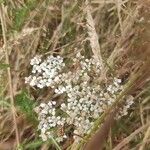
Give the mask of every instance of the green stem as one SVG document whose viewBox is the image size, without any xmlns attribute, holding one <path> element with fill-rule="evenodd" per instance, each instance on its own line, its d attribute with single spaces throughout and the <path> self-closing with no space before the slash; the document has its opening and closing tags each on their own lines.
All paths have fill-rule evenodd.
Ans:
<svg viewBox="0 0 150 150">
<path fill-rule="evenodd" d="M 56 141 L 51 137 L 52 142 L 55 146 L 57 150 L 62 150 Z"/>
</svg>

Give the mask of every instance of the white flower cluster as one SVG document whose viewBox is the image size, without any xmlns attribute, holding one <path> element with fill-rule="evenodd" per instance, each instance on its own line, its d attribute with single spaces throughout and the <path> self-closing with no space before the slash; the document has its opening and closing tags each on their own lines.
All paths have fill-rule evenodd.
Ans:
<svg viewBox="0 0 150 150">
<path fill-rule="evenodd" d="M 38 118 L 40 121 L 39 126 L 38 124 L 38 129 L 41 130 L 41 134 L 40 135 L 43 140 L 44 141 L 48 140 L 47 139 L 52 137 L 53 134 L 53 139 L 54 137 L 58 142 L 63 141 L 63 139 L 67 138 L 68 137 L 64 134 L 61 136 L 58 135 L 54 133 L 54 131 L 50 129 L 52 129 L 56 127 L 61 127 L 65 125 L 66 119 L 57 115 L 57 111 L 55 107 L 56 105 L 56 101 L 51 101 L 46 104 L 45 103 L 41 103 L 38 107 L 35 108 L 36 113 L 38 113 Z M 54 136 L 55 134 L 55 137 Z"/>
<path fill-rule="evenodd" d="M 78 64 L 76 63 L 80 64 L 81 73 L 86 72 L 84 71 L 89 72 L 92 70 L 97 74 L 100 75 L 101 69 L 102 68 L 100 63 L 93 57 L 89 59 L 88 59 L 81 55 L 80 51 L 79 54 L 78 52 L 76 56 L 73 60 L 75 65 L 76 64 Z"/>
<path fill-rule="evenodd" d="M 118 117 L 115 119 L 118 119 L 122 117 L 122 116 L 126 116 L 128 114 L 128 110 L 134 102 L 133 98 L 134 100 L 134 97 L 130 95 L 125 98 L 126 99 L 125 104 L 122 109 L 121 107 L 119 111 L 119 112 L 116 117 Z"/>
<path fill-rule="evenodd" d="M 47 103 L 42 103 L 39 107 L 35 108 L 38 115 L 39 123 L 38 129 L 41 131 L 41 136 L 44 141 L 51 137 L 55 138 L 57 142 L 61 142 L 69 136 L 68 130 L 65 131 L 66 128 L 71 127 L 72 136 L 76 139 L 85 135 L 89 133 L 92 128 L 94 121 L 110 106 L 115 102 L 117 95 L 121 92 L 123 88 L 121 85 L 121 79 L 114 78 L 109 81 L 111 82 L 100 85 L 98 84 L 97 80 L 100 75 L 101 71 L 101 65 L 95 61 L 93 57 L 89 59 L 84 57 L 79 52 L 74 59 L 73 59 L 69 69 L 64 69 L 65 65 L 63 58 L 59 56 L 55 57 L 54 56 L 50 56 L 42 62 L 40 57 L 38 56 L 31 60 L 31 65 L 33 65 L 32 75 L 26 78 L 26 83 L 28 83 L 32 86 L 36 86 L 42 88 L 48 86 L 54 89 L 54 93 L 58 95 L 63 97 L 63 100 L 55 101 L 51 101 Z M 121 111 L 120 116 L 126 115 L 128 108 L 132 105 L 131 100 Z M 58 129 L 62 129 L 62 133 L 58 135 Z"/>
<path fill-rule="evenodd" d="M 45 59 L 42 63 L 41 56 L 37 56 L 32 59 L 31 60 L 30 64 L 33 66 L 32 71 L 33 75 L 29 75 L 31 76 L 25 78 L 25 83 L 29 83 L 31 87 L 32 86 L 37 86 L 39 88 L 49 87 L 49 86 L 54 88 L 54 86 L 57 82 L 57 79 L 55 79 L 65 65 L 63 62 L 63 58 L 59 56 L 55 57 L 51 55 L 52 56 L 47 57 L 47 59 Z"/>
</svg>

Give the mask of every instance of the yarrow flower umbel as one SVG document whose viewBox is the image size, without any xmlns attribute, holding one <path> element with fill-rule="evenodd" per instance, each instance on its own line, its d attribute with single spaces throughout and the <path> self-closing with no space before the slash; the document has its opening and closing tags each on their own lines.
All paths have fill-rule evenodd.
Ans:
<svg viewBox="0 0 150 150">
<path fill-rule="evenodd" d="M 38 115 L 39 124 L 38 128 L 41 133 L 40 135 L 44 141 L 52 137 L 58 142 L 64 141 L 67 137 L 72 136 L 75 140 L 89 133 L 93 126 L 95 120 L 110 106 L 114 103 L 118 94 L 123 90 L 123 86 L 121 84 L 121 79 L 113 78 L 107 83 L 100 85 L 97 81 L 102 71 L 101 68 L 101 64 L 94 59 L 94 57 L 90 58 L 86 58 L 78 52 L 74 59 L 70 59 L 69 68 L 61 56 L 57 56 L 55 57 L 51 55 L 42 61 L 41 56 L 37 56 L 31 60 L 30 64 L 33 66 L 32 71 L 32 75 L 25 78 L 25 82 L 30 84 L 30 86 L 36 86 L 39 88 L 49 87 L 55 92 L 53 93 L 63 98 L 57 101 L 56 100 L 52 100 L 47 103 L 41 103 L 38 107 L 34 108 Z M 118 118 L 124 115 L 127 115 L 127 111 L 133 103 L 132 95 L 129 102 L 127 98 L 126 104 L 120 111 Z M 61 129 L 62 132 L 57 132 Z M 69 133 L 72 132 L 72 134 Z"/>
<path fill-rule="evenodd" d="M 39 88 L 43 88 L 47 86 L 48 87 L 53 87 L 53 85 L 57 83 L 56 79 L 55 78 L 59 73 L 65 65 L 63 62 L 63 58 L 59 56 L 56 57 L 52 56 L 46 57 L 48 58 L 43 61 L 42 63 L 41 58 L 40 56 L 37 56 L 32 59 L 31 60 L 30 64 L 33 66 L 32 71 L 33 75 L 29 75 L 31 76 L 25 78 L 25 83 L 29 83 L 31 87 L 32 86 L 37 86 Z"/>
</svg>

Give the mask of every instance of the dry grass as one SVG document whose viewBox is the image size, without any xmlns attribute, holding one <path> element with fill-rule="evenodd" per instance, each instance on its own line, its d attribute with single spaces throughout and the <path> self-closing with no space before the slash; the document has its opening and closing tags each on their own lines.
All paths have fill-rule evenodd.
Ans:
<svg viewBox="0 0 150 150">
<path fill-rule="evenodd" d="M 150 1 L 148 0 L 94 0 L 89 1 L 77 0 L 79 1 L 67 0 L 62 1 L 54 0 L 29 0 L 25 1 L 21 0 L 2 0 L 0 5 L 1 28 L 0 33 L 0 83 L 1 81 L 0 91 L 0 150 L 11 150 L 15 149 L 32 150 L 51 150 L 60 148 L 70 150 L 84 149 L 86 150 L 90 149 L 95 150 L 101 149 L 112 150 L 118 150 L 122 149 L 127 150 L 133 149 L 146 150 L 150 149 L 150 97 L 150 87 L 149 83 L 150 79 L 150 31 Z M 125 89 L 122 94 L 117 100 L 114 106 L 105 112 L 104 115 L 95 122 L 94 130 L 79 143 L 73 143 L 69 138 L 67 142 L 59 145 L 54 141 L 42 142 L 38 136 L 36 119 L 27 114 L 33 114 L 32 109 L 38 102 L 47 100 L 52 94 L 47 90 L 39 90 L 31 88 L 24 84 L 24 77 L 30 73 L 29 60 L 37 54 L 47 55 L 50 54 L 62 54 L 66 57 L 72 57 L 76 51 L 83 51 L 88 55 L 94 54 L 97 60 L 100 61 L 103 67 L 105 78 L 102 80 L 108 80 L 111 73 L 123 79 L 125 85 Z M 119 106 L 123 104 L 123 96 L 128 93 L 133 94 L 135 103 L 130 110 L 130 115 L 117 121 L 114 121 L 115 112 Z M 22 103 L 17 103 L 20 98 Z"/>
</svg>

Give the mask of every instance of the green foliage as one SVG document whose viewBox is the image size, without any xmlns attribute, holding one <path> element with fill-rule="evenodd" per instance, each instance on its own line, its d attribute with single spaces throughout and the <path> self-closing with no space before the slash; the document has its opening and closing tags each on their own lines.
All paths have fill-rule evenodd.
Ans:
<svg viewBox="0 0 150 150">
<path fill-rule="evenodd" d="M 31 100 L 28 94 L 24 91 L 23 91 L 18 95 L 16 97 L 16 107 L 17 105 L 19 109 L 24 115 L 25 113 L 25 115 L 29 121 L 33 122 L 35 125 L 37 122 L 36 115 L 33 109 L 34 109 L 34 108 L 36 104 L 33 100 Z"/>
<path fill-rule="evenodd" d="M 3 70 L 8 68 L 9 67 L 11 66 L 8 64 L 0 63 L 0 70 Z"/>
<path fill-rule="evenodd" d="M 51 137 L 51 141 L 54 146 L 55 146 L 56 150 L 61 150 L 61 149 L 57 142 L 52 138 Z"/>
<path fill-rule="evenodd" d="M 52 138 L 46 142 L 44 142 L 40 139 L 37 139 L 29 143 L 27 143 L 23 144 L 23 150 L 35 150 L 39 149 L 42 144 L 46 143 L 49 148 L 52 146 L 53 148 L 54 146 L 56 150 L 61 150 L 60 146 L 58 145 L 56 141 Z"/>
<path fill-rule="evenodd" d="M 24 147 L 24 150 L 37 150 L 37 148 L 39 148 L 44 142 L 42 140 L 38 139 L 35 140 L 29 143 L 25 144 L 26 145 L 22 147 Z"/>
<path fill-rule="evenodd" d="M 78 2 L 76 2 L 70 5 L 66 8 L 65 6 L 63 9 L 62 24 L 62 31 L 61 29 L 62 34 L 65 34 L 65 37 L 63 37 L 61 42 L 64 44 L 68 44 L 66 43 L 73 41 L 77 35 L 76 36 L 77 32 L 76 34 L 76 28 L 75 23 L 72 22 L 71 19 L 77 12 L 78 10 L 79 12 L 79 6 Z"/>
<path fill-rule="evenodd" d="M 4 0 L 0 0 L 0 4 L 4 3 L 6 1 Z"/>
<path fill-rule="evenodd" d="M 15 31 L 16 30 L 20 30 L 20 29 L 23 24 L 28 13 L 28 9 L 26 7 L 22 7 L 24 8 L 18 9 L 15 13 L 14 26 Z"/>
<path fill-rule="evenodd" d="M 36 6 L 36 1 L 34 0 L 30 1 L 32 0 L 28 0 L 26 4 L 26 5 L 23 6 L 23 7 L 16 9 L 14 9 L 14 18 L 13 29 L 18 31 L 21 30 L 21 29 L 23 25 L 31 10 L 33 10 Z"/>
</svg>

